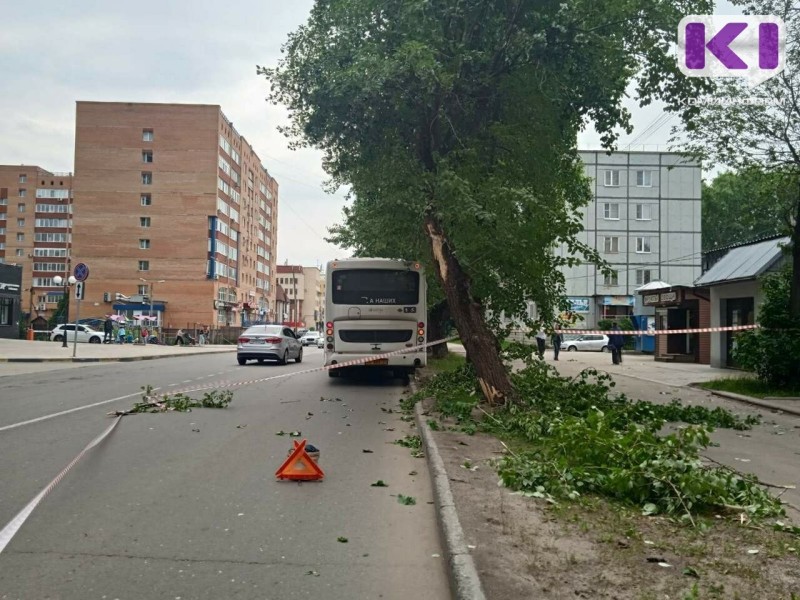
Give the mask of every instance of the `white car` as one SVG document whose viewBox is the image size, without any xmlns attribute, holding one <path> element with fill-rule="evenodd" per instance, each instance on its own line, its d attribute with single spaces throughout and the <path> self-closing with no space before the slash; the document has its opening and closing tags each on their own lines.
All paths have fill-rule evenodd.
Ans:
<svg viewBox="0 0 800 600">
<path fill-rule="evenodd" d="M 563 341 L 561 345 L 561 350 L 572 351 L 599 351 L 606 352 L 610 351 L 609 345 L 609 339 L 607 335 L 602 334 L 585 334 L 576 336 L 576 338 Z"/>
<path fill-rule="evenodd" d="M 237 360 L 239 365 L 245 365 L 248 360 L 255 360 L 261 365 L 267 360 L 276 361 L 280 364 L 286 364 L 288 359 L 293 359 L 297 363 L 301 363 L 303 356 L 303 347 L 290 328 L 279 325 L 254 325 L 243 332 L 238 339 L 237 350 Z"/>
<path fill-rule="evenodd" d="M 50 341 L 63 342 L 65 334 L 69 343 L 75 340 L 75 332 L 77 326 L 77 342 L 82 342 L 95 343 L 99 344 L 103 342 L 104 333 L 96 330 L 86 325 L 80 324 L 63 324 L 55 327 L 51 332 Z"/>
<path fill-rule="evenodd" d="M 324 337 L 320 335 L 317 339 L 316 344 L 317 348 L 324 348 L 325 342 L 325 341 Z"/>
<path fill-rule="evenodd" d="M 319 332 L 315 331 L 306 331 L 300 339 L 301 344 L 304 346 L 316 345 L 318 340 L 320 336 Z"/>
</svg>

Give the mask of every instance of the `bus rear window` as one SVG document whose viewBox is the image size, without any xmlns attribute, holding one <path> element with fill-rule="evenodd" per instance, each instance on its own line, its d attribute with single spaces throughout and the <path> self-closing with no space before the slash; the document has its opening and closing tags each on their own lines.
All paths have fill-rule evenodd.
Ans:
<svg viewBox="0 0 800 600">
<path fill-rule="evenodd" d="M 402 270 L 370 269 L 343 269 L 332 272 L 332 290 L 331 297 L 334 304 L 368 305 L 414 305 L 419 303 L 420 276 L 418 272 Z"/>
</svg>

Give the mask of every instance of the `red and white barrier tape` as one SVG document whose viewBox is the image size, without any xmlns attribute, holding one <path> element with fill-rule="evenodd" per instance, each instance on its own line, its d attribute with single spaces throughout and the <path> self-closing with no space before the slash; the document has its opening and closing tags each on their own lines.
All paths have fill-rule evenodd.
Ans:
<svg viewBox="0 0 800 600">
<path fill-rule="evenodd" d="M 727 326 L 721 327 L 693 328 L 681 329 L 653 330 L 619 330 L 617 334 L 626 335 L 666 335 L 696 333 L 708 333 L 728 331 L 740 331 L 758 328 L 761 326 L 754 323 L 750 325 Z M 567 329 L 560 329 L 555 331 L 562 334 L 573 334 L 577 335 L 594 334 L 610 334 L 613 330 L 589 330 Z"/>
<path fill-rule="evenodd" d="M 0 554 L 2 552 L 33 511 L 38 505 L 55 487 L 72 468 L 76 464 L 81 460 L 86 453 L 105 439 L 119 423 L 121 419 L 117 418 L 104 432 L 89 443 L 59 474 L 22 509 L 0 532 Z"/>
</svg>

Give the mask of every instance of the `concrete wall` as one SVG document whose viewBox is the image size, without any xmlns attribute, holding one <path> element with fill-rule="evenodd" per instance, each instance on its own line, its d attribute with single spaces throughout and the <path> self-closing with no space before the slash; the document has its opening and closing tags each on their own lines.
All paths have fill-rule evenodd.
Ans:
<svg viewBox="0 0 800 600">
<path fill-rule="evenodd" d="M 719 327 L 725 325 L 725 300 L 731 298 L 754 298 L 754 319 L 758 320 L 758 313 L 763 297 L 758 281 L 752 280 L 751 281 L 711 286 L 710 327 Z M 710 345 L 710 363 L 711 367 L 723 368 L 727 367 L 727 351 L 725 343 L 726 332 L 716 332 L 711 334 Z"/>
</svg>

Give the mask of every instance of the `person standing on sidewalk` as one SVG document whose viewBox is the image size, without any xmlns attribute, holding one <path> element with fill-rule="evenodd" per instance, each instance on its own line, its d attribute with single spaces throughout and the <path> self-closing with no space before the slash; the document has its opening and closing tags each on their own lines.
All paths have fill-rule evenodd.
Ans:
<svg viewBox="0 0 800 600">
<path fill-rule="evenodd" d="M 560 350 L 561 345 L 563 341 L 563 338 L 562 334 L 557 332 L 554 327 L 553 333 L 551 335 L 551 340 L 553 345 L 554 355 L 554 360 L 558 361 Z"/>
<path fill-rule="evenodd" d="M 113 322 L 109 317 L 104 323 L 104 343 L 113 343 L 114 339 L 113 334 Z"/>
<path fill-rule="evenodd" d="M 612 356 L 612 364 L 621 364 L 622 360 L 622 348 L 624 344 L 624 338 L 617 323 L 614 323 L 608 336 L 609 342 L 608 344 L 611 350 Z"/>
<path fill-rule="evenodd" d="M 537 345 L 537 353 L 540 359 L 544 359 L 544 356 L 546 344 L 546 334 L 543 328 L 540 328 L 535 337 Z"/>
</svg>

